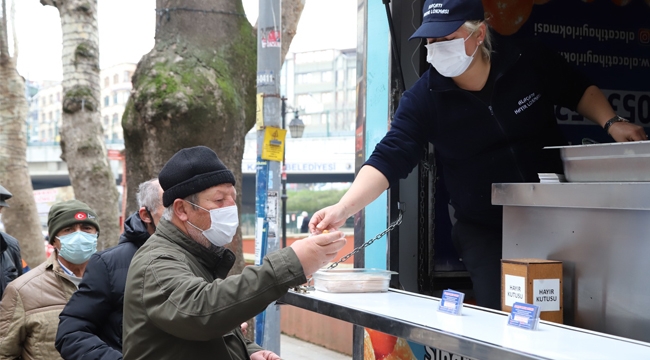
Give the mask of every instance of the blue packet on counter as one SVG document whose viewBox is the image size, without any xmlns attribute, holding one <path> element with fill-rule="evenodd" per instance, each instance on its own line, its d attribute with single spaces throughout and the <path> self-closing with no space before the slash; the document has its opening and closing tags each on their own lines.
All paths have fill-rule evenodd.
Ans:
<svg viewBox="0 0 650 360">
<path fill-rule="evenodd" d="M 529 330 L 536 330 L 539 322 L 539 318 L 540 314 L 539 307 L 536 305 L 518 302 L 517 302 L 512 305 L 511 313 L 508 318 L 508 325 L 517 327 Z"/>
<path fill-rule="evenodd" d="M 463 304 L 464 298 L 464 293 L 449 289 L 443 291 L 438 309 L 438 311 L 454 315 L 461 315 L 462 311 Z"/>
</svg>

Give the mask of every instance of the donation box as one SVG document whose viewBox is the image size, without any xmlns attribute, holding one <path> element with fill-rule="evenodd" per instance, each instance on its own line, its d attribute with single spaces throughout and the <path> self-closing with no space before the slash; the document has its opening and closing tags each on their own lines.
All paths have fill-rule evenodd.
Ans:
<svg viewBox="0 0 650 360">
<path fill-rule="evenodd" d="M 562 269 L 562 262 L 551 260 L 522 258 L 524 259 L 502 259 L 501 306 L 503 311 L 510 312 L 512 305 L 516 302 L 522 302 L 539 306 L 541 319 L 558 323 L 563 323 Z"/>
</svg>

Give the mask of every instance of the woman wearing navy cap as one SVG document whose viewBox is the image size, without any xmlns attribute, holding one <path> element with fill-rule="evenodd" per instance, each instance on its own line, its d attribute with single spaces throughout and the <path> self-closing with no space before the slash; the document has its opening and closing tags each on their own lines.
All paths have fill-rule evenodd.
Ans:
<svg viewBox="0 0 650 360">
<path fill-rule="evenodd" d="M 407 176 L 417 164 L 423 147 L 432 142 L 441 162 L 456 220 L 452 232 L 454 244 L 471 276 L 477 305 L 500 310 L 500 262 L 502 251 L 502 208 L 491 204 L 491 183 L 538 182 L 537 173 L 563 173 L 562 164 L 558 153 L 542 149 L 546 146 L 565 145 L 566 141 L 559 131 L 554 113 L 555 105 L 572 109 L 599 125 L 617 141 L 635 141 L 648 139 L 643 129 L 616 115 L 601 91 L 557 54 L 536 43 L 511 46 L 500 44 L 493 52 L 489 28 L 484 21 L 484 10 L 480 0 L 426 0 L 423 10 L 423 22 L 411 38 L 426 38 L 427 60 L 432 66 L 402 97 L 389 130 L 359 172 L 351 187 L 338 203 L 314 213 L 310 222 L 310 232 L 315 233 L 341 226 L 345 220 L 375 199 L 392 184 Z"/>
</svg>

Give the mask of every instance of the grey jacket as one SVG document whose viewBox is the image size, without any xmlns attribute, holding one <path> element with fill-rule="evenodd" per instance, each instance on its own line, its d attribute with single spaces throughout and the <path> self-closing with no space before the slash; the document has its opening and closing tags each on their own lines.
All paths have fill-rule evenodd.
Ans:
<svg viewBox="0 0 650 360">
<path fill-rule="evenodd" d="M 208 249 L 189 238 L 170 222 L 163 219 L 152 236 L 136 253 L 131 263 L 127 277 L 124 303 L 123 354 L 125 360 L 146 359 L 193 359 L 248 360 L 252 353 L 262 350 L 259 346 L 246 340 L 239 328 L 240 324 L 261 312 L 271 303 L 286 293 L 289 288 L 307 282 L 299 261 L 292 248 L 287 248 L 268 254 L 261 266 L 248 266 L 238 275 L 226 276 L 235 261 L 235 255 L 226 248 L 213 246 Z"/>
</svg>

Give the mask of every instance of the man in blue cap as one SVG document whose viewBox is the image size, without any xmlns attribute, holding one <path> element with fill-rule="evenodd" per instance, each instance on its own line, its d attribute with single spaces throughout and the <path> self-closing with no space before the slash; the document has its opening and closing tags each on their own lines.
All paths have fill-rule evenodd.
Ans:
<svg viewBox="0 0 650 360">
<path fill-rule="evenodd" d="M 481 0 L 427 0 L 424 5 L 422 23 L 410 39 L 426 39 L 427 61 L 432 65 L 413 86 L 403 94 L 389 130 L 357 175 L 351 187 L 338 203 L 319 211 L 312 216 L 309 229 L 313 233 L 341 226 L 345 220 L 375 199 L 392 184 L 407 176 L 418 163 L 423 147 L 433 144 L 440 162 L 454 211 L 452 237 L 455 247 L 471 275 L 477 305 L 500 310 L 500 261 L 502 253 L 502 208 L 491 204 L 491 187 L 493 183 L 538 182 L 538 173 L 563 173 L 563 167 L 558 153 L 542 149 L 546 146 L 567 144 L 557 125 L 554 110 L 556 106 L 569 108 L 598 124 L 616 141 L 635 141 L 648 139 L 643 129 L 616 115 L 601 91 L 557 54 L 536 43 L 498 44 L 498 50 L 493 52 L 490 30 L 484 19 L 484 12 Z"/>
</svg>

